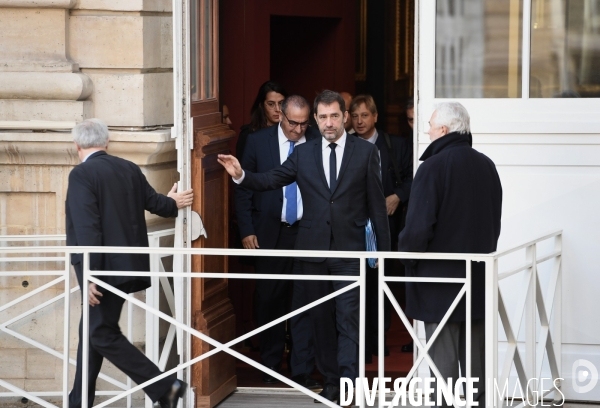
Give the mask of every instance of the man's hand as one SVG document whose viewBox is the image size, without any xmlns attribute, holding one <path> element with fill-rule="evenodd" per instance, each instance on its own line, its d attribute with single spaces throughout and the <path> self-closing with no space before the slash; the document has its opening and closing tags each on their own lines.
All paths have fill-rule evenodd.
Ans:
<svg viewBox="0 0 600 408">
<path fill-rule="evenodd" d="M 178 209 L 181 209 L 191 205 L 193 201 L 193 190 L 191 189 L 183 191 L 178 193 L 177 190 L 178 187 L 176 182 L 167 196 L 175 200 L 177 205 Z"/>
<path fill-rule="evenodd" d="M 242 239 L 242 243 L 244 248 L 247 249 L 254 249 L 259 248 L 257 237 L 256 235 L 250 235 Z"/>
<path fill-rule="evenodd" d="M 391 194 L 390 196 L 386 197 L 386 202 L 387 212 L 388 216 L 393 215 L 401 201 L 399 197 L 395 194 Z"/>
<path fill-rule="evenodd" d="M 219 154 L 218 157 L 218 161 L 234 179 L 239 180 L 243 175 L 243 171 L 239 162 L 237 158 L 231 155 L 227 155 Z"/>
<path fill-rule="evenodd" d="M 100 297 L 104 296 L 103 295 L 100 291 L 98 291 L 97 285 L 94 283 L 90 282 L 88 288 L 88 293 L 89 297 L 88 300 L 90 306 L 93 307 L 100 304 L 99 296 Z"/>
</svg>

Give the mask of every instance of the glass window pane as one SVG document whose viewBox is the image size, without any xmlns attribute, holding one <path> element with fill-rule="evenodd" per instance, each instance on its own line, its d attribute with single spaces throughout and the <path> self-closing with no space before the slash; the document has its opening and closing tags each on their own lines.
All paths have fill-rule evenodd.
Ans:
<svg viewBox="0 0 600 408">
<path fill-rule="evenodd" d="M 546 98 L 559 97 L 566 98 L 589 97 L 600 97 L 600 0 L 533 0 L 532 5 L 531 67 L 530 86 L 530 98 Z"/>
<path fill-rule="evenodd" d="M 205 99 L 209 99 L 214 97 L 212 88 L 213 80 L 213 38 L 212 34 L 213 26 L 213 0 L 205 0 L 204 21 L 204 58 L 203 64 L 204 66 L 204 87 Z"/>
<path fill-rule="evenodd" d="M 522 0 L 438 0 L 436 4 L 436 86 L 435 97 L 440 98 L 516 98 L 521 96 L 521 59 L 522 27 Z"/>
<path fill-rule="evenodd" d="M 200 98 L 198 86 L 198 75 L 197 60 L 198 32 L 197 28 L 198 22 L 198 17 L 197 0 L 191 0 L 190 7 L 190 53 L 191 51 L 190 60 L 190 79 L 192 100 L 199 100 Z"/>
</svg>

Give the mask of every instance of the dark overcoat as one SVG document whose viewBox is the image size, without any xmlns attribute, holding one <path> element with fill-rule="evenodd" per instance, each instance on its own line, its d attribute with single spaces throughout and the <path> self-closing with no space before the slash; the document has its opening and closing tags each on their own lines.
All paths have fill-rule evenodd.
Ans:
<svg viewBox="0 0 600 408">
<path fill-rule="evenodd" d="M 489 158 L 471 147 L 471 135 L 452 132 L 432 142 L 421 157 L 422 163 L 414 178 L 408 209 L 406 226 L 399 236 L 399 250 L 409 252 L 464 253 L 489 253 L 496 250 L 501 226 L 502 189 L 495 165 Z M 407 316 L 426 322 L 440 322 L 461 288 L 462 284 L 422 283 L 406 283 Z M 465 261 L 443 261 L 421 260 L 407 262 L 407 276 L 424 277 L 465 277 Z M 484 296 L 485 280 L 483 263 L 472 263 L 472 319 L 484 318 Z M 465 303 L 463 298 L 449 321 L 465 321 Z"/>
<path fill-rule="evenodd" d="M 99 151 L 77 166 L 70 172 L 65 211 L 67 242 L 67 246 L 120 246 L 147 247 L 148 243 L 145 210 L 163 217 L 176 217 L 178 212 L 175 200 L 158 193 L 152 188 L 137 165 L 129 161 L 110 155 L 103 151 Z M 149 256 L 145 254 L 92 254 L 90 258 L 90 270 L 125 271 L 150 271 Z M 145 289 L 151 285 L 150 277 L 134 277 L 124 276 L 103 276 L 102 280 L 127 292 L 133 292 Z M 71 258 L 80 286 L 82 283 L 82 254 L 74 254 Z"/>
</svg>

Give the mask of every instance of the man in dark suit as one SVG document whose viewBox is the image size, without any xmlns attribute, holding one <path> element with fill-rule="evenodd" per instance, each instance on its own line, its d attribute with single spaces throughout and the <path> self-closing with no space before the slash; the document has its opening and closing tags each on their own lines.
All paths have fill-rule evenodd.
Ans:
<svg viewBox="0 0 600 408">
<path fill-rule="evenodd" d="M 324 91 L 314 101 L 315 118 L 323 137 L 299 146 L 282 165 L 265 173 L 258 174 L 244 171 L 235 157 L 228 155 L 219 155 L 219 160 L 236 182 L 247 188 L 259 191 L 278 189 L 295 181 L 298 185 L 303 198 L 304 216 L 299 222 L 299 228 L 295 250 L 362 251 L 366 250 L 365 227 L 369 218 L 374 226 L 379 250 L 390 251 L 390 238 L 386 207 L 380 173 L 378 148 L 361 139 L 347 136 L 344 125 L 348 117 L 343 98 L 333 91 Z M 352 290 L 336 297 L 334 302 L 327 302 L 311 309 L 310 314 L 314 330 L 317 364 L 324 375 L 325 385 L 320 395 L 332 401 L 338 401 L 340 377 L 356 378 L 358 374 L 358 346 L 359 290 Z M 301 273 L 309 275 L 358 275 L 360 268 L 358 260 L 334 258 L 306 258 L 299 261 Z M 342 281 L 308 281 L 307 288 L 308 301 L 313 301 L 349 284 Z"/>
<path fill-rule="evenodd" d="M 192 190 L 177 193 L 176 183 L 167 196 L 159 194 L 150 186 L 138 166 L 131 162 L 107 154 L 109 135 L 107 126 L 98 119 L 89 119 L 78 124 L 72 131 L 73 137 L 81 163 L 70 172 L 66 203 L 67 246 L 126 246 L 145 247 L 149 245 L 144 210 L 165 217 L 176 217 L 178 210 L 192 204 Z M 90 282 L 89 287 L 89 342 L 88 407 L 93 405 L 96 381 L 105 357 L 139 385 L 163 373 L 145 355 L 128 341 L 121 332 L 118 323 L 124 299 Z M 90 261 L 90 270 L 150 271 L 149 256 L 144 254 L 91 254 Z M 154 401 L 160 401 L 161 408 L 174 408 L 188 386 L 172 374 L 144 388 L 147 395 Z M 101 278 L 107 283 L 126 293 L 130 293 L 149 288 L 150 277 L 134 277 L 125 275 Z M 69 408 L 80 408 L 82 403 L 82 327 L 80 322 L 76 374 L 73 389 L 69 396 Z M 74 253 L 71 260 L 81 288 L 83 281 L 83 255 Z"/>
<path fill-rule="evenodd" d="M 371 95 L 358 95 L 352 101 L 349 108 L 349 113 L 357 136 L 377 146 L 380 152 L 382 180 L 386 204 L 391 237 L 391 249 L 397 248 L 397 238 L 404 220 L 404 209 L 408 203 L 412 181 L 413 158 L 412 145 L 408 140 L 376 129 L 378 115 L 376 105 Z M 378 270 L 367 266 L 366 333 L 366 362 L 371 360 L 371 354 L 377 354 L 378 348 L 378 297 L 377 293 L 378 283 Z M 388 259 L 385 263 L 387 276 L 404 272 L 401 263 L 393 259 Z M 389 330 L 391 319 L 391 305 L 387 297 L 384 306 L 384 321 L 385 331 Z M 390 354 L 386 346 L 385 346 L 385 355 Z"/>
<path fill-rule="evenodd" d="M 295 182 L 281 189 L 256 193 L 241 186 L 235 186 L 235 203 L 237 219 L 243 246 L 247 249 L 273 249 L 292 250 L 295 245 L 299 222 L 303 215 L 302 197 Z M 283 118 L 279 124 L 257 131 L 249 136 L 242 161 L 243 168 L 256 173 L 265 172 L 281 165 L 293 151 L 303 143 L 319 137 L 319 133 L 308 125 L 310 110 L 308 103 L 301 95 L 291 95 L 283 101 L 281 109 Z M 275 280 L 256 280 L 255 303 L 258 325 L 261 326 L 278 318 L 289 312 L 292 287 L 294 291 L 294 299 L 302 307 L 303 281 Z M 306 312 L 291 319 L 291 334 L 293 343 L 291 361 L 292 380 L 310 389 L 319 388 L 320 384 L 309 376 L 314 368 L 314 353 L 311 346 L 312 340 L 312 328 Z M 262 363 L 276 372 L 280 369 L 285 343 L 285 321 L 260 333 L 260 350 Z M 255 262 L 256 274 L 289 274 L 293 272 L 294 257 L 257 257 Z M 278 383 L 277 379 L 266 373 L 263 376 L 263 382 L 269 384 Z"/>
<path fill-rule="evenodd" d="M 471 147 L 470 118 L 465 108 L 458 102 L 444 102 L 437 105 L 429 123 L 431 143 L 420 158 L 423 162 L 416 173 L 408 209 L 406 226 L 399 237 L 399 250 L 409 252 L 462 253 L 489 253 L 495 251 L 500 233 L 501 222 L 502 190 L 500 179 L 494 164 L 489 158 Z M 427 341 L 429 342 L 463 285 L 442 283 L 407 283 L 407 316 L 424 322 Z M 465 299 L 463 298 L 439 333 L 428 352 L 444 379 L 459 377 L 459 367 L 463 377 L 466 370 L 466 332 Z M 479 384 L 474 384 L 478 391 L 473 400 L 484 401 L 485 384 L 483 380 L 485 372 L 485 279 L 483 263 L 472 263 L 471 288 L 471 377 L 479 377 Z M 465 261 L 452 261 L 421 260 L 407 262 L 407 276 L 422 277 L 465 278 Z"/>
</svg>

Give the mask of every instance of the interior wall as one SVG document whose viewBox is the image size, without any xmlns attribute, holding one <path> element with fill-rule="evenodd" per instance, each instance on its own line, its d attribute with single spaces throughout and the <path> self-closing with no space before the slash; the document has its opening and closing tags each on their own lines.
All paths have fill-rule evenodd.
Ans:
<svg viewBox="0 0 600 408">
<path fill-rule="evenodd" d="M 312 104 L 315 90 L 330 88 L 334 90 L 354 92 L 356 11 L 354 3 L 342 0 L 289 2 L 273 0 L 221 0 L 220 5 L 220 102 L 228 106 L 234 130 L 239 133 L 240 127 L 250 121 L 250 109 L 260 85 L 271 78 L 273 65 L 281 62 L 277 72 L 285 80 L 295 80 L 289 84 L 280 79 L 288 90 L 305 95 Z M 322 21 L 316 33 L 312 32 L 313 27 L 303 27 L 302 21 Z M 327 63 L 323 64 L 315 55 L 325 56 Z M 281 55 L 273 55 L 272 50 L 282 50 Z M 280 21 L 291 21 L 292 25 L 282 25 Z M 295 46 L 287 48 L 283 47 L 288 41 Z M 230 146 L 235 152 L 235 141 Z M 303 34 L 307 39 L 302 41 Z"/>
</svg>

